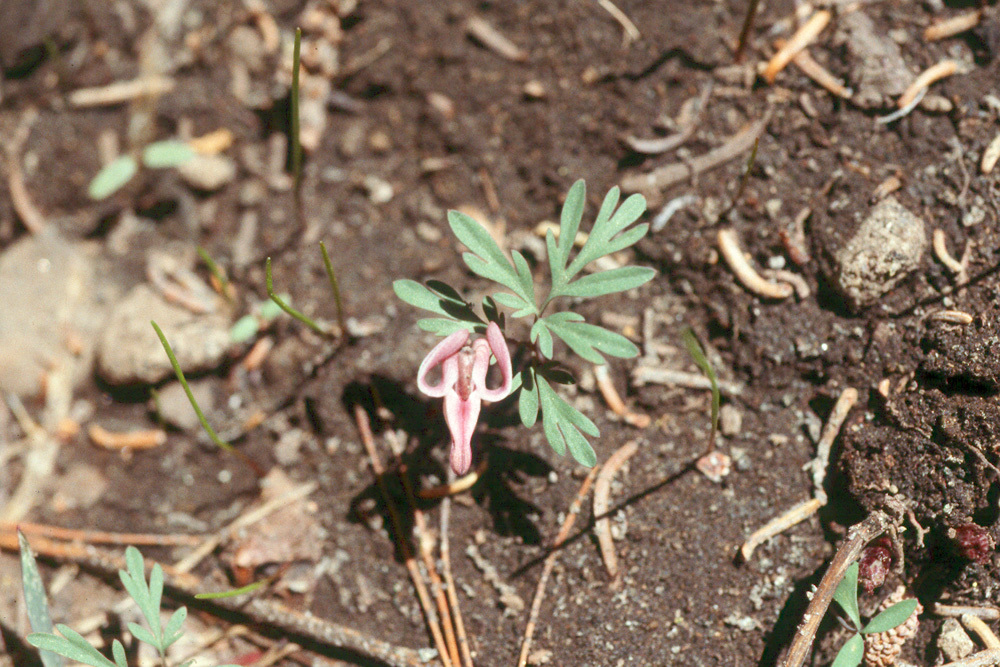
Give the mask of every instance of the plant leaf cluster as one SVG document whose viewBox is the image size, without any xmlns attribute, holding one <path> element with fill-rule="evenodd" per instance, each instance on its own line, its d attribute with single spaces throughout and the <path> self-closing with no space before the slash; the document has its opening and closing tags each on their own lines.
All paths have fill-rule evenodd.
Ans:
<svg viewBox="0 0 1000 667">
<path fill-rule="evenodd" d="M 93 667 L 128 667 L 125 649 L 118 639 L 112 640 L 112 661 L 95 648 L 80 634 L 63 624 L 56 625 L 59 635 L 53 633 L 44 587 L 34 557 L 24 536 L 19 533 L 23 585 L 31 626 L 34 632 L 27 637 L 28 643 L 39 648 L 44 667 L 63 667 L 65 658 Z M 183 635 L 182 627 L 187 614 L 186 606 L 174 611 L 165 626 L 161 623 L 160 610 L 164 582 L 162 567 L 156 563 L 151 570 L 148 583 L 145 576 L 145 565 L 141 554 L 135 547 L 129 546 L 126 551 L 126 569 L 118 571 L 120 578 L 127 592 L 137 604 L 148 626 L 144 627 L 132 622 L 128 623 L 128 629 L 135 639 L 148 643 L 155 647 L 165 664 L 167 649 Z M 194 663 L 192 659 L 178 667 L 187 667 Z"/>
<path fill-rule="evenodd" d="M 646 201 L 641 195 L 632 195 L 620 203 L 620 190 L 615 186 L 606 196 L 588 235 L 580 232 L 586 198 L 585 183 L 580 179 L 570 188 L 562 209 L 558 234 L 551 230 L 546 233 L 547 263 L 550 275 L 549 291 L 540 298 L 529 263 L 516 249 L 507 256 L 480 223 L 459 211 L 449 211 L 448 222 L 453 234 L 469 249 L 462 257 L 470 271 L 503 287 L 483 300 L 484 321 L 457 290 L 438 280 L 424 284 L 408 279 L 394 281 L 394 291 L 402 301 L 436 315 L 417 321 L 420 329 L 444 336 L 463 328 L 482 333 L 488 321 L 496 321 L 503 329 L 505 318 L 500 315 L 497 305 L 510 309 L 510 319 L 531 318 L 529 338 L 533 351 L 523 370 L 515 375 L 512 393 L 519 393 L 518 406 L 523 425 L 532 427 L 541 413 L 543 431 L 552 448 L 562 456 L 567 450 L 580 464 L 593 466 L 597 458 L 585 436 L 597 437 L 600 433 L 594 423 L 562 398 L 552 384 L 573 384 L 573 376 L 555 361 L 555 339 L 561 340 L 571 351 L 591 363 L 604 364 L 606 356 L 628 358 L 638 356 L 638 348 L 624 336 L 588 322 L 572 310 L 554 310 L 558 298 L 588 299 L 621 292 L 643 285 L 654 277 L 655 271 L 649 267 L 627 266 L 583 274 L 584 268 L 603 257 L 634 245 L 648 232 L 648 223 L 633 225 L 645 213 Z"/>
<path fill-rule="evenodd" d="M 834 593 L 834 599 L 847 615 L 856 630 L 855 634 L 842 646 L 831 667 L 856 667 L 861 663 L 864 652 L 864 636 L 888 631 L 902 624 L 912 615 L 918 604 L 918 599 L 912 598 L 900 601 L 877 615 L 862 627 L 857 598 L 857 588 L 859 565 L 857 561 L 850 565 Z"/>
</svg>

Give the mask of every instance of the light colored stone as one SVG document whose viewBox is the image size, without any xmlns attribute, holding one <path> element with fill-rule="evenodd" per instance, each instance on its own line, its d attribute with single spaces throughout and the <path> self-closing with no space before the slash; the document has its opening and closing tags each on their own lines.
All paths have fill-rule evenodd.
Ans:
<svg viewBox="0 0 1000 667">
<path fill-rule="evenodd" d="M 894 197 L 887 197 L 873 207 L 854 235 L 836 255 L 836 274 L 833 280 L 853 310 L 873 303 L 903 280 L 907 274 L 918 267 L 928 244 L 924 221 L 905 208 Z"/>
<path fill-rule="evenodd" d="M 6 249 L 0 258 L 0 345 L 0 391 L 26 397 L 38 395 L 42 391 L 45 375 L 58 367 L 67 371 L 73 384 L 77 385 L 89 377 L 97 335 L 105 316 L 105 309 L 98 296 L 92 255 L 84 246 L 66 241 L 48 230 L 39 235 L 26 237 Z"/>
<path fill-rule="evenodd" d="M 186 183 L 199 190 L 216 191 L 236 178 L 236 164 L 232 159 L 224 155 L 204 155 L 198 154 L 177 167 L 177 170 Z"/>
<path fill-rule="evenodd" d="M 937 640 L 937 646 L 944 658 L 950 663 L 966 657 L 972 653 L 975 648 L 975 644 L 957 620 L 953 618 L 947 618 L 942 625 Z"/>
<path fill-rule="evenodd" d="M 196 314 L 179 306 L 167 302 L 147 284 L 137 286 L 116 304 L 100 341 L 98 357 L 99 373 L 111 384 L 155 383 L 174 374 L 171 364 L 150 322 L 154 321 L 161 327 L 177 358 L 181 367 L 186 373 L 214 368 L 220 363 L 230 344 L 228 317 L 220 313 L 210 314 Z"/>
<path fill-rule="evenodd" d="M 194 411 L 183 387 L 179 382 L 173 382 L 160 389 L 156 399 L 153 403 L 153 407 L 164 422 L 183 430 L 193 430 L 201 427 L 197 415 Z M 204 413 L 209 414 L 215 409 L 215 399 L 212 380 L 201 380 L 188 382 L 196 401 Z"/>
<path fill-rule="evenodd" d="M 719 416 L 719 424 L 722 435 L 729 437 L 737 435 L 741 432 L 742 426 L 742 414 L 739 409 L 730 404 L 721 406 Z"/>
</svg>

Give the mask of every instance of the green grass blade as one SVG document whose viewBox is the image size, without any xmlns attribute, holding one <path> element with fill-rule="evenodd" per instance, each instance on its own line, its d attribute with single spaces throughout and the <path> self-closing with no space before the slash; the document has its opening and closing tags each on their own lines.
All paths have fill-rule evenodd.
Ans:
<svg viewBox="0 0 1000 667">
<path fill-rule="evenodd" d="M 718 427 L 720 404 L 720 395 L 717 377 L 698 341 L 692 329 L 688 328 L 681 334 L 685 346 L 696 364 L 708 378 L 710 382 L 712 398 L 711 407 L 711 429 L 708 450 L 713 451 L 715 447 L 715 439 Z"/>
<path fill-rule="evenodd" d="M 210 272 L 219 284 L 219 288 L 226 301 L 232 303 L 232 295 L 229 281 L 221 267 L 213 259 L 203 247 L 197 245 L 196 249 L 199 256 L 206 265 Z"/>
<path fill-rule="evenodd" d="M 225 591 L 206 593 L 195 594 L 195 598 L 201 600 L 209 600 L 233 597 L 253 592 L 267 585 L 268 579 L 262 581 L 254 582 L 246 586 Z"/>
<path fill-rule="evenodd" d="M 320 241 L 320 246 L 325 268 L 334 296 L 337 313 L 337 318 L 343 336 L 347 334 L 346 323 L 343 304 L 339 283 L 337 279 L 328 253 L 325 244 Z"/>
<path fill-rule="evenodd" d="M 286 313 L 307 326 L 320 335 L 326 337 L 330 336 L 330 332 L 322 327 L 316 322 L 299 311 L 291 307 L 274 292 L 271 268 L 271 259 L 268 257 L 265 264 L 265 278 L 267 294 L 275 304 L 281 308 Z"/>
<path fill-rule="evenodd" d="M 160 328 L 155 322 L 150 321 L 168 357 L 178 379 L 182 386 L 189 401 L 205 431 L 214 444 L 227 451 L 234 452 L 234 448 L 219 437 L 209 423 L 197 402 L 174 353 L 168 341 Z"/>
</svg>

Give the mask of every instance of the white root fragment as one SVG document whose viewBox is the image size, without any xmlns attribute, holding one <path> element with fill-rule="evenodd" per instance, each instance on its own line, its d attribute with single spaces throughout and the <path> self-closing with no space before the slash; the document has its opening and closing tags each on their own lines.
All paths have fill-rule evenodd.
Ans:
<svg viewBox="0 0 1000 667">
<path fill-rule="evenodd" d="M 466 23 L 466 31 L 475 39 L 501 57 L 514 62 L 525 62 L 528 58 L 528 53 L 505 36 L 485 20 L 477 16 L 471 16 Z"/>
<path fill-rule="evenodd" d="M 905 108 L 913 102 L 921 90 L 926 90 L 930 85 L 939 80 L 955 74 L 958 70 L 958 63 L 953 60 L 944 60 L 930 67 L 916 77 L 910 85 L 897 101 L 897 106 L 901 109 Z"/>
<path fill-rule="evenodd" d="M 595 520 L 595 530 L 604 562 L 614 584 L 619 575 L 618 560 L 610 530 L 610 521 L 608 516 L 610 489 L 611 482 L 615 474 L 638 450 L 638 442 L 634 440 L 625 444 L 609 457 L 597 477 L 594 488 L 594 502 L 593 509 Z"/>
<path fill-rule="evenodd" d="M 694 389 L 711 389 L 711 382 L 705 375 L 671 369 L 648 366 L 639 366 L 633 371 L 632 380 L 637 387 L 647 384 L 659 384 Z M 742 394 L 744 388 L 742 384 L 727 381 L 719 380 L 718 387 L 721 394 L 729 396 L 737 396 Z"/>
<path fill-rule="evenodd" d="M 823 486 L 832 446 L 849 412 L 857 402 L 859 397 L 859 391 L 852 387 L 847 387 L 841 393 L 824 427 L 817 445 L 817 453 L 815 458 L 808 464 L 812 470 L 815 497 L 822 500 L 825 505 L 827 498 Z"/>
<path fill-rule="evenodd" d="M 810 44 L 828 24 L 832 17 L 832 13 L 827 10 L 820 10 L 813 14 L 811 18 L 779 49 L 767 64 L 761 76 L 770 84 L 773 84 L 777 74 L 784 69 L 793 58 Z"/>
<path fill-rule="evenodd" d="M 787 298 L 793 294 L 794 290 L 793 286 L 787 283 L 772 283 L 761 276 L 748 262 L 740 246 L 735 231 L 726 227 L 718 232 L 718 243 L 721 254 L 739 282 L 750 292 L 764 298 L 780 300 Z"/>
<path fill-rule="evenodd" d="M 983 174 L 990 174 L 993 170 L 1000 159 L 1000 132 L 990 143 L 985 150 L 982 157 L 980 166 Z"/>
<path fill-rule="evenodd" d="M 808 283 L 803 276 L 794 272 L 782 269 L 767 269 L 762 272 L 765 277 L 779 283 L 786 283 L 792 286 L 798 300 L 806 300 L 811 294 L 811 290 Z"/>
<path fill-rule="evenodd" d="M 980 21 L 982 17 L 982 12 L 978 10 L 977 10 L 942 20 L 936 22 L 926 28 L 923 35 L 924 39 L 928 41 L 934 41 L 951 37 L 966 31 L 976 26 Z"/>
<path fill-rule="evenodd" d="M 1000 608 L 994 607 L 975 607 L 963 605 L 949 605 L 940 603 L 936 603 L 932 605 L 930 610 L 933 614 L 944 617 L 960 617 L 964 615 L 969 615 L 977 617 L 985 621 L 993 621 L 1000 620 Z"/>
<path fill-rule="evenodd" d="M 992 667 L 996 665 L 1000 665 L 1000 649 L 989 649 L 972 654 L 965 658 L 940 666 L 943 667 Z"/>
<path fill-rule="evenodd" d="M 650 425 L 651 419 L 648 415 L 630 412 L 617 391 L 611 378 L 606 364 L 594 365 L 594 375 L 598 388 L 610 409 L 627 423 L 638 428 L 645 428 Z"/>
<path fill-rule="evenodd" d="M 973 316 L 963 311 L 955 310 L 942 310 L 935 312 L 928 316 L 927 320 L 964 325 L 971 324 L 974 320 Z"/>
<path fill-rule="evenodd" d="M 69 94 L 68 99 L 71 105 L 78 107 L 89 107 L 114 105 L 130 101 L 140 97 L 153 97 L 162 95 L 172 90 L 175 84 L 175 80 L 168 77 L 153 76 L 113 83 L 100 87 L 77 89 Z"/>
<path fill-rule="evenodd" d="M 610 0 L 598 0 L 598 4 L 606 11 L 622 26 L 624 33 L 624 42 L 626 45 L 641 38 L 641 34 L 631 19 Z"/>
<path fill-rule="evenodd" d="M 959 619 L 963 625 L 978 636 L 987 649 L 997 650 L 1000 649 L 1000 641 L 989 626 L 985 622 L 982 618 L 972 614 L 962 614 Z"/>
<path fill-rule="evenodd" d="M 949 252 L 947 248 L 945 232 L 939 228 L 934 230 L 932 237 L 932 249 L 937 259 L 953 274 L 957 277 L 956 279 L 959 284 L 964 284 L 967 280 L 967 268 L 968 252 L 963 253 L 963 260 L 956 260 Z"/>
<path fill-rule="evenodd" d="M 750 535 L 740 549 L 740 554 L 744 562 L 748 562 L 756 548 L 769 539 L 785 531 L 816 513 L 825 504 L 816 498 L 812 498 L 797 505 L 781 515 L 773 519 Z"/>
</svg>

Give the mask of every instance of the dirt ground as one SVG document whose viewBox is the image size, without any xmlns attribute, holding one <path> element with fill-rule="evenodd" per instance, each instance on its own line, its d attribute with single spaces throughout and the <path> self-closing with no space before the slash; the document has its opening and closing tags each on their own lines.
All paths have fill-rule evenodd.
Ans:
<svg viewBox="0 0 1000 667">
<path fill-rule="evenodd" d="M 448 439 L 439 404 L 416 391 L 415 371 L 436 338 L 415 328 L 419 314 L 392 294 L 396 278 L 447 280 L 476 303 L 488 287 L 465 269 L 445 218 L 449 208 L 475 213 L 542 270 L 546 262 L 535 227 L 557 219 L 564 194 L 581 177 L 589 188 L 585 230 L 605 193 L 616 184 L 646 194 L 654 230 L 623 259 L 658 270 L 655 280 L 624 295 L 572 305 L 585 317 L 633 338 L 644 357 L 611 363 L 611 377 L 631 411 L 652 417 L 639 429 L 612 413 L 594 386 L 593 366 L 570 361 L 581 383 L 570 399 L 600 426 L 599 463 L 633 439 L 640 448 L 611 485 L 611 520 L 623 576 L 613 583 L 600 559 L 589 500 L 548 584 L 533 645 L 532 665 L 777 665 L 845 529 L 893 499 L 904 503 L 896 572 L 861 604 L 869 611 L 900 582 L 923 603 L 995 605 L 997 589 L 1000 298 L 1000 168 L 988 172 L 983 153 L 1000 147 L 1000 15 L 995 4 L 964 2 L 762 3 L 741 64 L 733 56 L 747 6 L 734 2 L 457 2 L 248 0 L 244 2 L 19 0 L 0 7 L 0 132 L 5 147 L 0 215 L 0 389 L 0 515 L 63 527 L 120 532 L 205 535 L 219 531 L 262 500 L 264 472 L 283 471 L 286 485 L 316 484 L 309 497 L 223 544 L 193 570 L 208 587 L 230 587 L 286 569 L 265 596 L 391 644 L 419 649 L 433 646 L 379 495 L 353 414 L 359 404 L 371 414 L 384 460 L 398 443 L 410 474 L 424 487 L 445 478 Z M 544 558 L 587 471 L 552 453 L 539 427 L 523 429 L 512 400 L 488 408 L 474 442 L 484 478 L 451 506 L 451 561 L 473 656 L 478 665 L 515 665 Z M 44 557 L 55 619 L 71 626 L 97 617 L 90 636 L 108 641 L 131 619 L 109 574 L 54 551 Z M 708 437 L 710 394 L 703 389 L 639 380 L 643 369 L 699 372 L 679 341 L 692 326 L 727 386 L 720 449 L 732 458 L 732 472 L 717 484 L 692 468 Z M 861 394 L 834 444 L 823 509 L 760 546 L 745 564 L 737 555 L 748 534 L 814 493 L 809 463 L 836 399 L 850 386 Z M 331 250 L 351 335 L 330 342 L 283 315 L 240 344 L 227 338 L 231 324 L 266 301 L 264 259 L 272 258 L 275 289 L 313 318 L 337 321 L 318 244 Z M 143 169 L 117 193 L 95 202 L 86 186 L 108 158 L 170 137 L 201 141 L 198 171 Z M 782 300 L 760 297 L 740 284 L 718 251 L 717 233 L 733 229 L 754 266 L 793 272 L 803 292 Z M 224 453 L 204 437 L 146 324 L 164 313 L 211 423 L 243 456 Z M 41 665 L 25 646 L 16 554 L 5 550 L 0 567 L 0 664 Z M 801 56 L 768 80 L 757 72 L 815 11 L 831 18 L 808 48 L 810 57 L 851 90 L 839 97 L 807 77 Z M 303 27 L 303 221 L 296 219 L 288 143 L 292 31 Z M 197 246 L 223 266 L 234 286 L 232 304 L 210 295 L 212 314 L 166 304 L 172 290 L 193 293 L 211 277 Z M 926 610 L 899 660 L 922 666 L 947 662 L 937 645 L 942 619 Z M 207 660 L 252 664 L 279 633 L 258 624 L 263 640 L 231 635 L 202 651 Z M 908 114 L 885 122 L 915 75 L 944 60 L 955 63 Z M 373 664 L 375 658 L 314 643 L 277 664 Z M 168 81 L 167 90 L 96 103 L 78 93 L 121 81 Z M 895 199 L 916 241 L 902 250 L 902 222 L 883 223 L 874 237 L 861 233 L 874 211 Z M 829 664 L 847 632 L 827 618 L 808 664 Z M 152 447 L 100 447 L 94 425 L 114 433 L 152 431 Z M 927 26 L 975 11 L 975 25 L 953 36 L 928 40 Z M 247 617 L 195 613 L 191 633 L 198 639 Z M 148 547 L 145 556 L 173 564 L 191 547 Z M 737 139 L 764 118 L 755 160 Z M 650 155 L 640 141 L 682 135 L 670 151 Z M 845 256 L 880 256 L 852 279 Z M 657 185 L 637 177 L 671 164 L 673 177 Z M 983 548 L 972 554 L 957 536 L 972 531 Z M 440 501 L 420 504 L 436 531 Z M 270 346 L 262 362 L 246 361 L 259 340 Z M 943 261 L 931 241 L 938 229 L 951 255 Z"/>
</svg>

